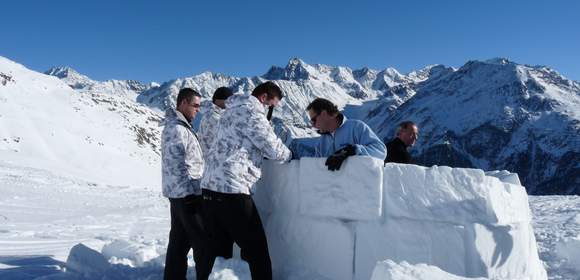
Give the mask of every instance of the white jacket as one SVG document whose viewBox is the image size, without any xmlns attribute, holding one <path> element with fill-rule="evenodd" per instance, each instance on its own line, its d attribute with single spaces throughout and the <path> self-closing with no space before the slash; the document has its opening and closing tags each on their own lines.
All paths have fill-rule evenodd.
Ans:
<svg viewBox="0 0 580 280">
<path fill-rule="evenodd" d="M 251 194 L 252 185 L 261 177 L 261 166 L 263 158 L 281 161 L 291 160 L 291 152 L 275 134 L 273 128 L 267 120 L 264 107 L 255 96 L 247 95 L 233 95 L 226 100 L 226 107 L 219 122 L 219 127 L 216 137 L 207 157 L 205 172 L 201 184 L 202 188 L 223 193 L 232 193 Z"/>
<path fill-rule="evenodd" d="M 200 123 L 199 132 L 198 134 L 200 142 L 204 157 L 206 159 L 214 139 L 217 133 L 219 122 L 223 109 L 214 104 L 211 100 L 207 100 L 202 103 L 200 112 L 202 116 Z"/>
<path fill-rule="evenodd" d="M 190 124 L 180 111 L 170 110 L 166 113 L 165 126 L 162 133 L 161 145 L 162 161 L 162 192 L 165 197 L 172 198 L 181 198 L 192 194 L 201 195 L 200 180 L 203 174 L 204 164 L 201 148 L 196 135 L 192 130 Z"/>
</svg>

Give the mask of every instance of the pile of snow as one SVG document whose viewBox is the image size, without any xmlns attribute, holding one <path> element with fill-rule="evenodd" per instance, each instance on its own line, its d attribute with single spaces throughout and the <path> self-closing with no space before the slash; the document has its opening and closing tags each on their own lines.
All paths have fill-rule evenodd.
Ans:
<svg viewBox="0 0 580 280">
<path fill-rule="evenodd" d="M 332 173 L 324 168 L 324 159 L 306 158 L 286 164 L 267 163 L 264 167 L 262 180 L 257 185 L 255 199 L 263 219 L 270 248 L 275 276 L 285 280 L 295 271 L 307 272 L 329 279 L 369 279 L 376 262 L 389 259 L 396 262 L 425 263 L 462 277 L 482 277 L 496 279 L 546 279 L 546 272 L 540 260 L 531 224 L 531 214 L 525 189 L 521 186 L 510 183 L 509 175 L 505 181 L 486 175 L 482 170 L 439 167 L 428 168 L 412 165 L 388 164 L 384 168 L 381 161 L 367 157 L 352 157 L 347 160 L 341 170 Z"/>
<path fill-rule="evenodd" d="M 423 264 L 412 265 L 404 261 L 398 264 L 391 260 L 378 262 L 372 274 L 371 280 L 483 280 L 486 278 L 469 278 L 457 276 L 444 271 L 435 266 Z"/>
<path fill-rule="evenodd" d="M 155 259 L 141 264 L 137 266 L 115 263 L 113 259 L 106 257 L 110 253 L 123 255 L 129 253 L 128 256 L 136 256 L 135 252 L 130 253 L 123 247 L 128 244 L 122 244 L 118 242 L 105 247 L 101 253 L 83 244 L 77 244 L 71 250 L 62 272 L 56 273 L 42 277 L 45 280 L 67 280 L 80 279 L 91 280 L 114 279 L 161 279 L 163 275 L 165 255 L 156 255 Z M 214 280 L 249 280 L 251 277 L 248 264 L 242 260 L 217 258 L 213 269 L 209 279 Z M 190 279 L 195 277 L 195 268 L 190 266 L 187 277 Z"/>
</svg>

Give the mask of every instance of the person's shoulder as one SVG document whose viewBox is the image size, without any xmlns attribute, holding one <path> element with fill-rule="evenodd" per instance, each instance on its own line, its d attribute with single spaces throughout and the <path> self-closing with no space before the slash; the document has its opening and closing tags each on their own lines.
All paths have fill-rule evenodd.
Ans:
<svg viewBox="0 0 580 280">
<path fill-rule="evenodd" d="M 347 119 L 345 122 L 345 124 L 350 125 L 356 127 L 362 127 L 366 128 L 369 126 L 366 123 L 360 120 L 356 119 Z"/>
</svg>

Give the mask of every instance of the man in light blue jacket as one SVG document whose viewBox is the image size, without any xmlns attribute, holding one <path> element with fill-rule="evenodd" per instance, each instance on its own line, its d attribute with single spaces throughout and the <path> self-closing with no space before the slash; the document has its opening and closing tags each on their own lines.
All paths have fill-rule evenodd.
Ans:
<svg viewBox="0 0 580 280">
<path fill-rule="evenodd" d="M 315 157 L 328 157 L 326 163 L 328 169 L 332 171 L 339 170 L 342 164 L 347 157 L 354 155 L 364 155 L 373 157 L 382 160 L 386 157 L 386 148 L 384 144 L 368 126 L 364 122 L 357 120 L 349 120 L 338 110 L 337 106 L 327 99 L 321 98 L 317 98 L 306 107 L 313 127 L 317 128 L 321 136 L 318 144 L 315 149 Z"/>
</svg>

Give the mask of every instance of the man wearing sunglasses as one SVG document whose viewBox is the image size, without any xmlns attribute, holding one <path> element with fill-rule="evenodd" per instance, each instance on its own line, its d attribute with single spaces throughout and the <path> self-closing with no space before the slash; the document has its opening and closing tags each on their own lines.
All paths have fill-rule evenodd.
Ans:
<svg viewBox="0 0 580 280">
<path fill-rule="evenodd" d="M 164 275 L 164 279 L 186 279 L 187 265 L 187 254 L 193 247 L 194 261 L 200 264 L 208 261 L 206 240 L 201 212 L 201 195 L 200 180 L 203 174 L 204 166 L 201 147 L 196 134 L 192 131 L 191 122 L 200 109 L 201 95 L 191 88 L 185 88 L 180 90 L 177 97 L 176 108 L 168 110 L 166 114 L 165 125 L 162 134 L 161 150 L 162 154 L 162 194 L 169 199 L 171 223 Z M 199 270 L 196 265 L 196 279 L 207 279 L 209 272 Z"/>
<path fill-rule="evenodd" d="M 315 150 L 315 157 L 328 157 L 325 163 L 329 170 L 334 171 L 339 170 L 342 164 L 347 157 L 354 155 L 362 155 L 371 156 L 383 160 L 386 155 L 386 148 L 384 144 L 368 126 L 364 122 L 357 120 L 349 120 L 338 110 L 337 106 L 327 99 L 321 98 L 317 98 L 306 107 L 313 127 L 316 128 L 321 135 L 319 142 Z"/>
</svg>

